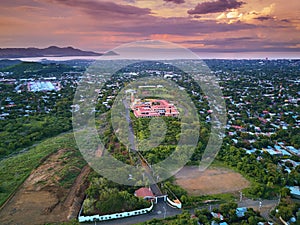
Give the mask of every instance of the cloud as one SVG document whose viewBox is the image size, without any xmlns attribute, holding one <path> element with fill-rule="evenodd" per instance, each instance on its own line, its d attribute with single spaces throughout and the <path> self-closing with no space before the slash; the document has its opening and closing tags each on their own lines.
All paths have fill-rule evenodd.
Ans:
<svg viewBox="0 0 300 225">
<path fill-rule="evenodd" d="M 264 53 L 271 52 L 277 53 L 280 52 L 294 52 L 296 53 L 300 51 L 300 48 L 298 47 L 293 48 L 287 47 L 267 47 L 261 46 L 263 47 L 258 46 L 250 48 L 240 47 L 228 49 L 221 48 L 223 49 L 217 48 L 189 48 L 194 52 L 202 52 L 221 53 L 233 53 L 250 52 L 248 53 L 255 52 L 266 52 Z"/>
<path fill-rule="evenodd" d="M 176 4 L 180 4 L 185 3 L 185 0 L 163 0 L 166 2 L 171 2 Z"/>
<path fill-rule="evenodd" d="M 230 9 L 236 9 L 241 7 L 241 6 L 246 3 L 235 0 L 218 0 L 216 1 L 199 3 L 194 9 L 188 10 L 188 14 L 205 14 L 222 12 L 226 11 Z"/>
<path fill-rule="evenodd" d="M 196 51 L 205 50 L 205 51 L 214 52 L 257 52 L 261 51 L 270 52 L 276 52 L 276 51 L 280 52 L 285 51 L 289 52 L 294 51 L 299 51 L 298 42 L 297 40 L 280 41 L 276 41 L 268 39 L 262 39 L 256 36 L 251 37 L 252 36 L 240 37 L 227 38 L 213 39 L 195 40 L 185 41 L 181 44 L 189 44 L 193 45 L 192 49 Z M 222 45 L 222 49 L 218 48 Z"/>
<path fill-rule="evenodd" d="M 125 5 L 119 4 L 112 2 L 99 1 L 89 0 L 46 0 L 46 1 L 59 4 L 77 8 L 85 11 L 91 14 L 106 14 L 104 15 L 110 14 L 110 17 L 112 20 L 114 15 L 111 14 L 116 14 L 130 16 L 138 16 L 151 14 L 151 10 L 148 8 L 141 8 L 129 5 Z"/>
<path fill-rule="evenodd" d="M 223 23 L 219 23 L 219 21 L 211 20 L 200 21 L 187 17 L 160 17 L 151 13 L 150 9 L 130 6 L 118 5 L 116 3 L 95 1 L 93 0 L 50 0 L 53 2 L 66 5 L 69 5 L 78 9 L 85 14 L 89 15 L 94 21 L 100 21 L 96 23 L 92 22 L 91 29 L 99 30 L 109 32 L 114 32 L 123 33 L 124 35 L 131 36 L 148 37 L 152 35 L 161 35 L 159 34 L 186 36 L 235 31 L 254 29 L 258 26 L 252 24 L 252 25 L 241 23 L 230 24 Z M 87 30 L 90 26 L 86 27 L 81 28 Z M 127 14 L 128 12 L 132 14 Z"/>
<path fill-rule="evenodd" d="M 213 20 L 203 21 L 194 20 L 187 18 L 175 18 L 177 17 L 169 18 L 158 18 L 154 17 L 149 20 L 140 21 L 139 23 L 129 23 L 125 26 L 119 26 L 118 28 L 110 26 L 105 28 L 112 31 L 116 31 L 128 33 L 139 33 L 144 35 L 163 34 L 175 35 L 186 36 L 206 34 L 225 32 L 237 31 L 244 30 L 249 30 L 254 29 L 258 27 L 258 25 L 251 24 L 237 23 L 233 24 L 219 23 Z"/>
<path fill-rule="evenodd" d="M 251 10 L 253 11 L 246 12 L 248 11 L 243 11 L 239 9 L 232 9 L 228 12 L 224 12 L 217 17 L 216 19 L 224 23 L 231 23 L 229 24 L 235 23 L 240 21 L 241 22 L 246 23 L 257 24 L 257 21 L 263 22 L 267 23 L 268 21 L 271 22 L 277 19 L 274 15 L 273 16 L 274 12 L 275 4 L 270 4 L 272 5 L 263 8 L 259 11 Z"/>
<path fill-rule="evenodd" d="M 271 16 L 258 16 L 260 17 L 256 17 L 255 19 L 261 21 L 273 20 L 275 18 Z"/>
<path fill-rule="evenodd" d="M 197 40 L 193 40 L 182 42 L 184 43 L 193 44 L 210 45 L 220 45 L 227 46 L 243 42 L 249 42 L 253 41 L 258 40 L 257 37 L 232 37 L 234 38 L 229 38 L 211 39 Z"/>
<path fill-rule="evenodd" d="M 123 0 L 124 2 L 132 4 L 136 3 L 136 0 Z"/>
</svg>

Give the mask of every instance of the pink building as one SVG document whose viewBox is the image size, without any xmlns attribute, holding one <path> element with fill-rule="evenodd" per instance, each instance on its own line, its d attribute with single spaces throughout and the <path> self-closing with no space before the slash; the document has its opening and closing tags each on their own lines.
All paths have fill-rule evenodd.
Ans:
<svg viewBox="0 0 300 225">
<path fill-rule="evenodd" d="M 176 107 L 172 104 L 165 100 L 161 100 L 152 99 L 145 101 L 135 101 L 132 105 L 132 110 L 134 111 L 134 115 L 139 118 L 142 117 L 156 117 L 165 116 L 172 117 L 176 117 L 180 114 L 179 113 Z"/>
</svg>

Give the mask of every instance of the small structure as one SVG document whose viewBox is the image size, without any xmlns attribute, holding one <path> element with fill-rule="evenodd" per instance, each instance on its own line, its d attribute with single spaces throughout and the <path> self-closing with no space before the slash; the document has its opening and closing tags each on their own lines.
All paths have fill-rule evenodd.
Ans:
<svg viewBox="0 0 300 225">
<path fill-rule="evenodd" d="M 180 208 L 178 209 L 182 208 L 182 204 L 178 199 L 172 200 L 167 197 L 169 196 L 165 194 L 159 195 L 154 195 L 150 188 L 143 187 L 135 191 L 134 195 L 137 197 L 144 198 L 142 199 L 148 200 L 155 204 L 159 203 L 157 202 L 163 202 L 161 201 L 167 202 L 171 207 Z"/>
<path fill-rule="evenodd" d="M 166 199 L 167 203 L 173 207 L 175 207 L 181 209 L 182 208 L 182 204 L 178 199 L 172 200 L 170 200 L 167 196 Z"/>
<path fill-rule="evenodd" d="M 245 207 L 240 207 L 242 208 L 238 208 L 237 207 L 236 212 L 237 217 L 241 218 L 239 217 L 244 217 L 246 212 L 247 212 L 247 208 Z"/>
<path fill-rule="evenodd" d="M 155 197 L 150 188 L 143 187 L 135 191 L 134 195 L 137 197 L 140 197 L 146 200 L 151 200 L 155 198 Z"/>
<path fill-rule="evenodd" d="M 219 223 L 219 225 L 228 225 L 228 223 L 226 222 L 223 222 Z"/>
<path fill-rule="evenodd" d="M 221 220 L 221 221 L 225 219 L 224 218 L 222 214 L 220 213 L 211 212 L 211 215 L 215 218 L 217 218 Z"/>
<path fill-rule="evenodd" d="M 299 199 L 300 199 L 300 187 L 298 186 L 288 186 L 289 189 L 292 196 L 293 197 Z"/>
</svg>

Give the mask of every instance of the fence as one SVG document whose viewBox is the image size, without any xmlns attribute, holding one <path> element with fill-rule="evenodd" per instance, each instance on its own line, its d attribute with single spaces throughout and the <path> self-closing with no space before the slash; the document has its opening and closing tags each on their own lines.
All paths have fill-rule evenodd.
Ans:
<svg viewBox="0 0 300 225">
<path fill-rule="evenodd" d="M 135 216 L 148 213 L 153 209 L 153 202 L 151 202 L 151 206 L 148 208 L 126 212 L 117 213 L 104 215 L 82 216 L 81 215 L 81 210 L 78 217 L 78 221 L 81 222 L 87 222 L 100 221 L 104 221 L 108 220 L 124 218 L 128 217 Z"/>
</svg>

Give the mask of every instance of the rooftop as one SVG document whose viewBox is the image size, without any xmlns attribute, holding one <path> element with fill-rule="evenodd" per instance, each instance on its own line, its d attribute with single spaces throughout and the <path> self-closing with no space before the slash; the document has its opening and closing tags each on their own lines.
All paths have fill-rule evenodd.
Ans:
<svg viewBox="0 0 300 225">
<path fill-rule="evenodd" d="M 146 198 L 147 197 L 154 197 L 154 195 L 151 190 L 150 188 L 143 187 L 135 191 L 135 196 L 138 197 Z"/>
<path fill-rule="evenodd" d="M 168 116 L 175 117 L 179 115 L 178 109 L 174 106 L 175 105 L 170 103 L 166 100 L 150 99 L 142 101 L 137 99 L 132 102 L 132 103 L 131 107 L 134 112 L 134 115 L 139 118 L 140 117 L 153 117 Z"/>
</svg>

